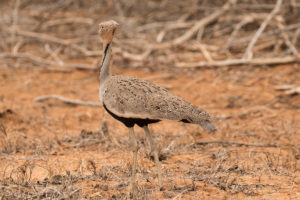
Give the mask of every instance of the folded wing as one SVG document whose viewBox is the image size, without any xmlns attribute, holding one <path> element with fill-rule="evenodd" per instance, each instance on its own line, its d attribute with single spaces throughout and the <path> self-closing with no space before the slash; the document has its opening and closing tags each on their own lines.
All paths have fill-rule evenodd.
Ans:
<svg viewBox="0 0 300 200">
<path fill-rule="evenodd" d="M 109 88 L 104 91 L 103 96 L 103 102 L 110 111 L 116 115 L 127 118 L 135 118 L 159 120 L 166 120 L 181 121 L 187 123 L 199 124 L 206 130 L 211 131 L 215 131 L 216 129 L 210 121 L 210 116 L 204 111 L 181 98 L 169 92 L 165 89 L 146 80 L 139 79 L 134 77 L 113 76 L 104 84 L 107 84 L 105 88 Z"/>
</svg>

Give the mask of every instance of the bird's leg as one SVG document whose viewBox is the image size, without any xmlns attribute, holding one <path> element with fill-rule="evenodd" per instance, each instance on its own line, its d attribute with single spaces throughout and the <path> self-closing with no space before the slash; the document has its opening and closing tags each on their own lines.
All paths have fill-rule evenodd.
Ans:
<svg viewBox="0 0 300 200">
<path fill-rule="evenodd" d="M 134 131 L 133 127 L 129 127 L 130 138 L 132 151 L 133 153 L 133 157 L 132 170 L 131 179 L 129 187 L 129 192 L 132 193 L 133 193 L 135 187 L 136 171 L 136 164 L 137 158 L 138 146 L 134 132 Z"/>
<path fill-rule="evenodd" d="M 147 136 L 150 142 L 151 147 L 151 151 L 152 151 L 154 155 L 154 159 L 157 167 L 158 179 L 159 189 L 161 190 L 163 189 L 161 173 L 160 164 L 158 154 L 157 148 L 155 144 L 151 133 L 148 127 L 149 126 L 144 126 L 143 128 L 146 133 Z"/>
</svg>

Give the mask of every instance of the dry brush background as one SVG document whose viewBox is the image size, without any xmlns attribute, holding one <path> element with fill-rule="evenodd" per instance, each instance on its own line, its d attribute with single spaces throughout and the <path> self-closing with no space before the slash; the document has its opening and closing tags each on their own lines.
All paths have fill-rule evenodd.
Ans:
<svg viewBox="0 0 300 200">
<path fill-rule="evenodd" d="M 122 25 L 114 41 L 113 71 L 119 74 L 142 77 L 165 87 L 211 113 L 219 130 L 216 134 L 208 134 L 197 126 L 173 122 L 162 122 L 152 126 L 159 148 L 162 162 L 165 191 L 157 191 L 156 170 L 146 138 L 141 129 L 137 129 L 140 149 L 138 156 L 138 199 L 300 199 L 299 161 L 300 157 L 300 84 L 299 52 L 300 48 L 300 2 L 296 0 L 238 0 L 198 1 L 194 0 L 178 1 L 165 0 L 161 1 L 151 0 L 147 1 L 127 0 L 80 1 L 60 0 L 52 1 L 24 0 L 2 1 L 0 8 L 0 199 L 125 199 L 131 165 L 127 130 L 118 122 L 114 120 L 98 105 L 98 64 L 101 57 L 101 42 L 97 34 L 98 23 L 111 18 L 117 21 Z"/>
</svg>

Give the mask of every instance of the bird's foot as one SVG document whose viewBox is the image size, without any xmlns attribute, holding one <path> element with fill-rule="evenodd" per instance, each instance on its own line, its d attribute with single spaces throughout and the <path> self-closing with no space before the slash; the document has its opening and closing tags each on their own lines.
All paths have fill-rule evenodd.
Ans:
<svg viewBox="0 0 300 200">
<path fill-rule="evenodd" d="M 164 187 L 163 186 L 159 186 L 158 189 L 160 191 L 164 191 Z"/>
<path fill-rule="evenodd" d="M 135 182 L 130 182 L 129 186 L 128 187 L 128 191 L 127 195 L 128 199 L 136 199 L 137 190 L 137 186 L 136 186 Z"/>
</svg>

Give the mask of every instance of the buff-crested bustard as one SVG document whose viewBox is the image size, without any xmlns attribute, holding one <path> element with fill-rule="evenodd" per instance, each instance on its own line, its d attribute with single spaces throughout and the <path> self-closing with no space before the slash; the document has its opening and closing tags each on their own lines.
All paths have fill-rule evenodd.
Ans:
<svg viewBox="0 0 300 200">
<path fill-rule="evenodd" d="M 133 154 L 132 173 L 129 188 L 130 192 L 135 185 L 136 169 L 136 163 L 138 147 L 133 128 L 135 124 L 143 128 L 149 140 L 157 168 L 159 189 L 162 189 L 163 184 L 161 174 L 159 159 L 156 145 L 148 128 L 148 124 L 155 123 L 164 120 L 180 121 L 186 123 L 198 124 L 204 129 L 208 131 L 214 131 L 216 130 L 215 126 L 211 123 L 209 114 L 181 98 L 171 93 L 165 89 L 149 81 L 133 77 L 129 77 L 116 75 L 112 75 L 110 72 L 111 48 L 114 35 L 119 25 L 117 22 L 111 20 L 99 24 L 99 34 L 103 42 L 103 57 L 100 68 L 100 88 L 99 92 L 100 100 L 106 111 L 116 119 L 122 122 L 129 130 L 130 137 Z"/>
</svg>

